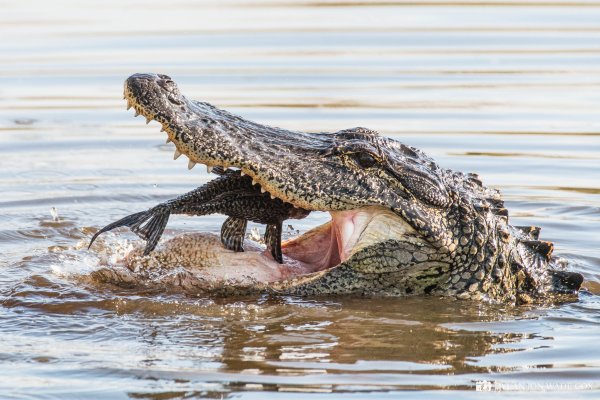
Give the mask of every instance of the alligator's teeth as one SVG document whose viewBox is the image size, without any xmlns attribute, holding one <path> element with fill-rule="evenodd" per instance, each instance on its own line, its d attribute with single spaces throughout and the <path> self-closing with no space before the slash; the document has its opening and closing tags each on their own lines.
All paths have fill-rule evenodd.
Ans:
<svg viewBox="0 0 600 400">
<path fill-rule="evenodd" d="M 261 193 L 265 193 L 267 191 L 265 189 L 261 187 L 261 189 L 260 187 Z"/>
<path fill-rule="evenodd" d="M 273 198 L 273 201 L 276 197 L 275 196 L 271 194 L 270 196 L 272 200 Z"/>
<path fill-rule="evenodd" d="M 188 163 L 188 170 L 190 170 L 197 164 L 191 160 Z"/>
<path fill-rule="evenodd" d="M 164 126 L 161 126 L 161 128 L 160 132 L 165 132 L 165 130 Z"/>
<path fill-rule="evenodd" d="M 176 148 L 174 152 L 174 154 L 173 159 L 176 160 L 180 157 L 182 153 Z"/>
<path fill-rule="evenodd" d="M 134 117 L 138 117 L 140 114 L 136 109 L 134 116 Z"/>
<path fill-rule="evenodd" d="M 207 173 L 212 173 L 213 168 L 212 166 L 208 166 L 207 164 Z"/>
<path fill-rule="evenodd" d="M 245 176 L 247 174 L 245 173 L 244 172 L 240 170 L 240 174 L 241 176 Z"/>
<path fill-rule="evenodd" d="M 127 110 L 131 109 L 132 105 L 128 100 L 127 106 Z"/>
<path fill-rule="evenodd" d="M 148 117 L 146 117 L 146 124 L 150 124 L 149 123 L 152 119 Z"/>
<path fill-rule="evenodd" d="M 252 185 L 256 185 L 257 183 L 253 178 L 252 181 Z"/>
<path fill-rule="evenodd" d="M 167 136 L 165 143 L 166 144 L 170 143 L 171 141 L 172 140 L 168 137 Z"/>
</svg>

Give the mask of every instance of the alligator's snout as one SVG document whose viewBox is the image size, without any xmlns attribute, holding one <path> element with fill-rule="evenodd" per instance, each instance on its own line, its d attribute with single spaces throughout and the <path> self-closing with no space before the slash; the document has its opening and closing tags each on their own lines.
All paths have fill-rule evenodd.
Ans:
<svg viewBox="0 0 600 400">
<path fill-rule="evenodd" d="M 169 76 L 160 74 L 139 73 L 131 76 L 124 82 L 124 96 L 128 101 L 128 109 L 134 107 L 136 111 L 136 115 L 140 114 L 145 116 L 148 122 L 153 119 L 165 124 L 176 119 L 185 108 L 181 109 L 185 105 L 184 99 L 175 83 Z"/>
</svg>

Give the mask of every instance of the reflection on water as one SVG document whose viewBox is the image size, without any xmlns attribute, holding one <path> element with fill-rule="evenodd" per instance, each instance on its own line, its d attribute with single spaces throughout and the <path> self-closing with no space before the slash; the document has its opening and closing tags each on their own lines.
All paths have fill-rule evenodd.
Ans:
<svg viewBox="0 0 600 400">
<path fill-rule="evenodd" d="M 542 397 L 596 396 L 600 386 L 599 316 L 600 249 L 600 117 L 600 1 L 381 1 L 183 1 L 168 3 L 106 1 L 92 9 L 88 3 L 62 0 L 55 2 L 4 2 L 0 19 L 0 157 L 0 397 L 117 398 L 333 398 L 395 398 L 406 392 L 412 397 L 476 397 L 476 390 L 501 390 Z M 123 79 L 132 73 L 145 71 L 171 74 L 190 97 L 206 100 L 260 122 L 298 130 L 329 131 L 363 125 L 423 149 L 445 167 L 478 172 L 487 184 L 503 189 L 513 223 L 541 225 L 543 238 L 554 241 L 558 253 L 585 275 L 587 290 L 576 303 L 518 308 L 434 298 L 384 299 L 257 297 L 238 299 L 191 298 L 93 285 L 81 278 L 105 259 L 127 252 L 134 238 L 130 233 L 107 234 L 105 252 L 87 252 L 84 245 L 96 227 L 198 186 L 210 179 L 203 170 L 186 171 L 184 160 L 172 161 L 172 147 L 163 144 L 157 125 L 146 126 L 126 112 L 121 96 Z M 165 236 L 192 230 L 218 232 L 224 217 L 172 218 Z M 328 218 L 315 212 L 293 226 L 303 232 Z"/>
</svg>

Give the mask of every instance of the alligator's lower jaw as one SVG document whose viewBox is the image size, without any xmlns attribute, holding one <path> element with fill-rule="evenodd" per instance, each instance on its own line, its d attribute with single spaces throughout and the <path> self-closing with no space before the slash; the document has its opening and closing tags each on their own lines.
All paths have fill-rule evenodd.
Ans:
<svg viewBox="0 0 600 400">
<path fill-rule="evenodd" d="M 130 271 L 159 276 L 183 268 L 187 274 L 193 275 L 200 286 L 228 285 L 246 287 L 259 283 L 266 283 L 280 281 L 335 267 L 346 260 L 355 252 L 378 242 L 390 239 L 397 239 L 415 232 L 404 221 L 391 211 L 381 207 L 368 207 L 359 209 L 331 213 L 332 220 L 282 244 L 284 263 L 280 264 L 274 260 L 268 251 L 254 243 L 245 243 L 245 252 L 235 252 L 225 249 L 216 235 L 203 233 L 185 234 L 167 241 L 148 256 L 141 256 L 143 249 L 136 249 L 127 256 L 125 262 Z"/>
</svg>

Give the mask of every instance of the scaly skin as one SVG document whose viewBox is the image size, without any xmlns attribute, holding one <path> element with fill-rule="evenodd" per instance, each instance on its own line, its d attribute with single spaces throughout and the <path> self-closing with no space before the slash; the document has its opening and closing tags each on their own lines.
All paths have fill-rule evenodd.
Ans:
<svg viewBox="0 0 600 400">
<path fill-rule="evenodd" d="M 364 128 L 354 128 L 332 133 L 295 132 L 251 122 L 208 104 L 186 99 L 168 75 L 136 74 L 125 81 L 125 97 L 136 112 L 159 122 L 176 148 L 190 159 L 190 167 L 198 163 L 225 168 L 235 167 L 272 196 L 299 209 L 338 212 L 367 210 L 383 229 L 368 232 L 369 240 L 359 242 L 346 259 L 331 268 L 274 282 L 260 282 L 244 285 L 226 282 L 202 290 L 231 294 L 268 291 L 300 295 L 352 294 L 369 295 L 404 295 L 425 294 L 446 295 L 476 299 L 486 298 L 499 301 L 525 302 L 552 292 L 576 293 L 582 282 L 582 275 L 564 271 L 552 254 L 553 244 L 538 240 L 539 228 L 511 226 L 499 191 L 484 186 L 477 175 L 443 169 L 421 151 Z M 187 276 L 180 286 L 201 287 L 202 277 Z M 170 254 L 161 254 L 156 256 L 167 266 Z M 142 266 L 149 263 L 138 259 Z"/>
</svg>

